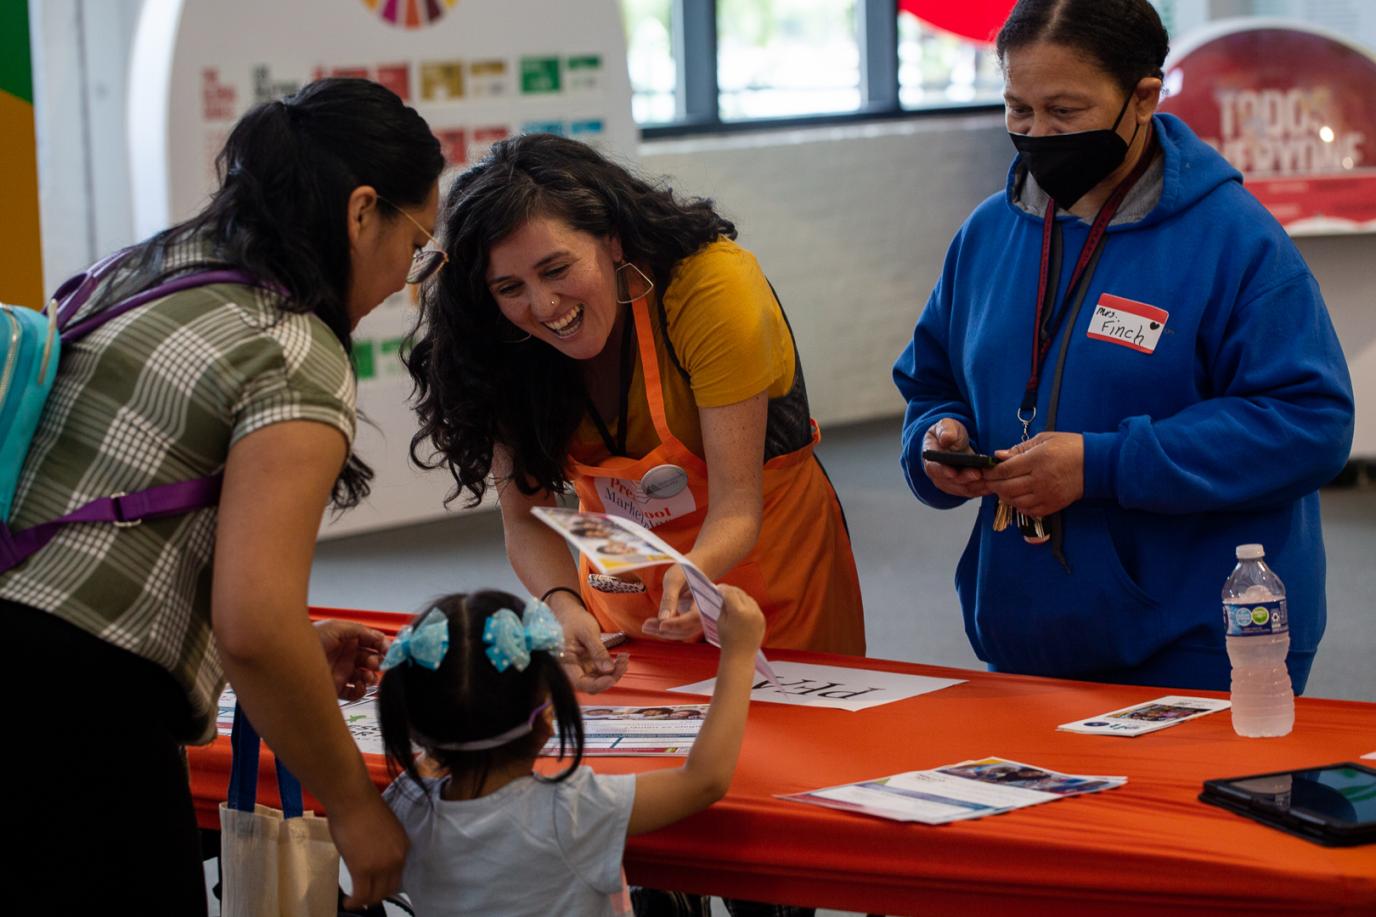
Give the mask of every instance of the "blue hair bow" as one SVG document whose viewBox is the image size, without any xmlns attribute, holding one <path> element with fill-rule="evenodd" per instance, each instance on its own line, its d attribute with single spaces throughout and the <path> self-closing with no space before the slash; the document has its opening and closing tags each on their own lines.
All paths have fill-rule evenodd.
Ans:
<svg viewBox="0 0 1376 917">
<path fill-rule="evenodd" d="M 438 669 L 447 652 L 449 641 L 449 631 L 447 615 L 437 609 L 432 609 L 415 624 L 403 627 L 394 639 L 380 666 L 384 671 L 408 661 L 433 671 Z"/>
<path fill-rule="evenodd" d="M 509 666 L 523 672 L 529 664 L 532 651 L 557 651 L 563 649 L 564 639 L 562 627 L 550 609 L 542 602 L 532 599 L 526 602 L 523 618 L 518 619 L 514 611 L 504 608 L 489 616 L 484 628 L 483 641 L 487 645 L 486 654 L 498 672 L 504 672 Z"/>
</svg>

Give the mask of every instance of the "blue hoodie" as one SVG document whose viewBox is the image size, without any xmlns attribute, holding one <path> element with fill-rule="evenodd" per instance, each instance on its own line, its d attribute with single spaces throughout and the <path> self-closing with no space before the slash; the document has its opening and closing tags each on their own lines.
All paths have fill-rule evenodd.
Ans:
<svg viewBox="0 0 1376 917">
<path fill-rule="evenodd" d="M 1067 347 L 1056 429 L 1084 434 L 1084 498 L 1062 511 L 1066 570 L 1046 545 L 1027 545 L 1015 529 L 995 534 L 991 526 L 997 499 L 986 497 L 955 576 L 967 633 L 975 652 L 995 669 L 1053 676 L 1108 678 L 1169 648 L 1221 652 L 1224 631 L 1219 592 L 1241 543 L 1260 543 L 1287 588 L 1292 653 L 1311 658 L 1325 627 L 1325 565 L 1317 490 L 1343 467 L 1352 441 L 1354 410 L 1349 372 L 1315 280 L 1285 231 L 1241 184 L 1241 175 L 1175 117 L 1159 113 L 1153 118 L 1164 164 L 1160 201 L 1142 220 L 1112 224 Z M 935 488 L 923 470 L 922 441 L 928 427 L 945 417 L 965 424 L 976 451 L 989 452 L 1017 444 L 1023 431 L 1015 416 L 1029 372 L 1043 221 L 1013 201 L 1020 167 L 1015 158 L 1004 193 L 985 200 L 962 225 L 949 249 L 942 274 L 893 373 L 906 402 L 901 463 L 911 489 L 927 505 L 947 509 L 964 502 Z M 1152 353 L 1101 338 L 1088 336 L 1104 293 L 1153 306 L 1169 314 Z M 1058 303 L 1090 227 L 1072 215 L 1060 214 L 1064 243 Z M 1062 339 L 1058 330 L 1039 388 L 1038 417 L 1045 418 Z M 1177 679 L 1182 687 L 1226 689 L 1216 667 Z"/>
</svg>

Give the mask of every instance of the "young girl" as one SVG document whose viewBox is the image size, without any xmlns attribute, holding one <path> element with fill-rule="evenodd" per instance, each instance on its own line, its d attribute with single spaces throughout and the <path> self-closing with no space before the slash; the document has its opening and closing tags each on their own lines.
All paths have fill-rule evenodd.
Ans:
<svg viewBox="0 0 1376 917">
<path fill-rule="evenodd" d="M 621 860 L 625 836 L 660 829 L 705 808 L 726 794 L 742 742 L 756 653 L 764 632 L 764 616 L 755 601 L 738 589 L 724 585 L 726 599 L 718 625 L 722 645 L 716 692 L 701 731 L 684 766 L 636 775 L 600 775 L 581 765 L 584 729 L 576 697 L 560 662 L 564 632 L 546 605 L 494 591 L 446 597 L 418 617 L 396 638 L 382 666 L 387 671 L 378 694 L 380 725 L 391 768 L 404 774 L 384 794 L 411 838 L 403 883 L 419 914 L 610 915 L 622 889 Z M 551 778 L 531 773 L 536 757 L 556 729 L 569 766 Z M 422 777 L 414 749 L 421 749 L 439 777 Z"/>
</svg>

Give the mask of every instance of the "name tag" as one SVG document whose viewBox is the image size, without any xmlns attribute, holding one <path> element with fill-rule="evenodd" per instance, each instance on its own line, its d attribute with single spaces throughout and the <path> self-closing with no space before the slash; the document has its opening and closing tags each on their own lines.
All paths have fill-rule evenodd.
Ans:
<svg viewBox="0 0 1376 917">
<path fill-rule="evenodd" d="M 691 488 L 686 487 L 671 497 L 661 498 L 648 496 L 638 481 L 613 478 L 599 477 L 594 482 L 605 513 L 632 521 L 646 528 L 652 529 L 696 511 L 697 507 Z"/>
<path fill-rule="evenodd" d="M 1146 354 L 1153 354 L 1169 316 L 1168 312 L 1151 305 L 1106 293 L 1100 297 L 1086 335 L 1090 338 L 1121 345 Z"/>
</svg>

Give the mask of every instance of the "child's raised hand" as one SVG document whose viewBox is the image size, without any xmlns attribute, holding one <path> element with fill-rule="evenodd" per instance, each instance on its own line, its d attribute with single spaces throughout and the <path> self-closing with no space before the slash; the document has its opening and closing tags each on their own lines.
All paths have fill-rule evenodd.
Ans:
<svg viewBox="0 0 1376 917">
<path fill-rule="evenodd" d="M 719 584 L 724 600 L 717 624 L 718 634 L 723 652 L 739 652 L 753 657 L 761 644 L 765 633 L 766 623 L 762 610 L 756 601 L 740 588 L 725 584 Z"/>
</svg>

